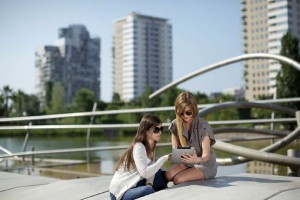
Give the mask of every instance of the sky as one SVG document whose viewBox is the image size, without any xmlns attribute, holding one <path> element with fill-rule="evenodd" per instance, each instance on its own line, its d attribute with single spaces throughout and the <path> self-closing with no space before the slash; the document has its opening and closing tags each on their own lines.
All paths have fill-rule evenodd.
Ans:
<svg viewBox="0 0 300 200">
<path fill-rule="evenodd" d="M 119 19 L 123 18 L 132 12 L 168 19 L 168 22 L 172 25 L 173 39 L 173 81 L 206 66 L 243 54 L 243 45 L 241 1 L 237 0 L 161 0 L 43 0 L 0 0 L 0 90 L 7 84 L 15 91 L 21 90 L 28 94 L 35 94 L 35 52 L 38 47 L 45 45 L 54 45 L 58 38 L 58 29 L 66 27 L 72 24 L 84 24 L 92 37 L 101 37 L 101 68 L 101 100 L 111 102 L 113 91 L 112 39 L 114 22 Z M 218 69 L 196 77 L 176 86 L 192 92 L 200 92 L 208 94 L 215 92 L 221 92 L 227 88 L 244 86 L 243 75 L 243 63 L 239 62 Z"/>
</svg>

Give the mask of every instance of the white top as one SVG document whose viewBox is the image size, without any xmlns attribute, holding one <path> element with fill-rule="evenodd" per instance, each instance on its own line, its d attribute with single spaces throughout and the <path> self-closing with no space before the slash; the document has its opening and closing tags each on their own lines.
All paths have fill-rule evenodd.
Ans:
<svg viewBox="0 0 300 200">
<path fill-rule="evenodd" d="M 124 193 L 130 189 L 136 186 L 137 183 L 144 178 L 147 179 L 146 183 L 153 183 L 154 178 L 156 173 L 168 159 L 168 155 L 165 155 L 159 158 L 155 163 L 148 158 L 145 147 L 142 143 L 136 143 L 133 148 L 133 158 L 135 163 L 135 167 L 129 171 L 125 170 L 124 162 L 118 171 L 116 171 L 110 183 L 109 192 L 115 196 L 117 200 L 121 199 Z"/>
</svg>

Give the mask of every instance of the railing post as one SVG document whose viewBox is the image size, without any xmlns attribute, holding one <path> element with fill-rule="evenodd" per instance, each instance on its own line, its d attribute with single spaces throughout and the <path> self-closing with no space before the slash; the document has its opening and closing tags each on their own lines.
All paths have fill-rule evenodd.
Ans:
<svg viewBox="0 0 300 200">
<path fill-rule="evenodd" d="M 296 117 L 297 122 L 297 126 L 300 127 L 300 111 L 296 111 L 295 115 Z"/>
<path fill-rule="evenodd" d="M 87 132 L 87 136 L 86 147 L 89 148 L 90 146 L 90 128 L 88 128 Z M 90 163 L 90 153 L 88 150 L 86 153 L 86 157 L 87 163 Z M 95 102 L 93 106 L 93 108 L 92 112 L 95 112 L 97 107 L 97 103 Z M 90 123 L 89 123 L 90 125 L 93 124 L 94 118 L 94 116 L 91 116 L 90 119 Z"/>
<path fill-rule="evenodd" d="M 35 164 L 35 158 L 34 154 L 32 154 L 31 159 L 32 166 L 36 165 Z M 35 151 L 35 147 L 33 146 L 32 148 L 32 152 L 34 152 Z"/>
<path fill-rule="evenodd" d="M 30 133 L 30 127 L 27 131 L 27 133 L 26 133 L 22 148 L 22 152 L 25 152 L 27 147 L 29 137 Z M 22 156 L 22 160 L 25 161 L 25 156 Z M 29 122 L 29 128 L 32 124 L 32 122 Z"/>
<path fill-rule="evenodd" d="M 300 175 L 300 168 L 293 168 L 287 167 L 287 175 L 290 176 L 295 176 L 299 177 Z M 294 149 L 288 149 L 287 152 L 287 156 L 294 157 L 300 157 L 300 152 L 298 150 Z"/>
<path fill-rule="evenodd" d="M 275 88 L 275 90 L 273 94 L 273 100 L 276 100 L 277 96 L 277 88 Z M 272 169 L 272 175 L 276 174 L 275 173 L 275 168 L 274 164 L 271 164 L 272 166 L 271 165 Z M 271 122 L 270 126 L 270 130 L 273 131 L 274 129 L 274 122 Z M 273 111 L 272 110 L 271 119 L 274 120 L 275 116 L 275 112 Z M 274 138 L 271 139 L 271 144 L 274 144 Z"/>
</svg>

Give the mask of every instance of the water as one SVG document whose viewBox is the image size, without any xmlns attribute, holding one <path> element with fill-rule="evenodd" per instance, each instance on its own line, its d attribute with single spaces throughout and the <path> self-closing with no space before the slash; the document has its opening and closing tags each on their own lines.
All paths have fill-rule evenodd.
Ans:
<svg viewBox="0 0 300 200">
<path fill-rule="evenodd" d="M 115 150 L 111 151 L 102 151 L 90 152 L 91 162 L 90 164 L 82 163 L 63 165 L 59 163 L 49 163 L 51 162 L 36 163 L 34 167 L 31 164 L 31 159 L 27 162 L 15 161 L 4 161 L 0 162 L 0 170 L 23 174 L 54 177 L 64 179 L 92 176 L 102 174 L 109 175 L 114 173 L 114 168 L 124 150 Z M 64 149 L 73 148 L 81 148 L 86 147 L 86 135 L 78 136 L 61 136 L 57 135 L 53 136 L 30 136 L 27 147 L 27 151 L 30 151 L 33 146 L 36 151 L 41 150 Z M 260 173 L 259 171 L 253 168 L 254 164 L 244 163 L 243 164 L 227 166 L 219 166 L 217 176 L 220 176 L 250 172 L 253 173 Z M 91 147 L 108 146 L 128 145 L 133 137 L 113 139 L 108 139 L 101 136 L 93 136 L 91 139 Z M 18 137 L 0 137 L 0 145 L 12 152 L 21 152 L 24 140 L 24 137 Z M 35 156 L 42 159 L 53 159 L 82 161 L 86 161 L 86 152 L 81 153 L 55 154 Z M 262 173 L 272 174 L 286 175 L 286 168 L 271 165 L 265 166 L 269 169 Z M 263 141 L 265 142 L 245 143 L 239 143 L 244 146 L 251 146 L 251 148 L 258 149 L 270 144 L 270 141 Z M 157 147 L 156 154 L 157 158 L 163 155 L 170 153 L 170 147 Z M 216 157 L 221 158 L 232 156 L 228 154 L 216 151 Z M 161 142 L 170 142 L 169 138 L 166 134 L 161 140 Z M 290 146 L 293 148 L 299 148 L 298 141 Z M 162 168 L 167 169 L 170 167 L 170 163 L 166 163 Z M 286 155 L 286 150 L 282 149 L 279 153 Z"/>
</svg>

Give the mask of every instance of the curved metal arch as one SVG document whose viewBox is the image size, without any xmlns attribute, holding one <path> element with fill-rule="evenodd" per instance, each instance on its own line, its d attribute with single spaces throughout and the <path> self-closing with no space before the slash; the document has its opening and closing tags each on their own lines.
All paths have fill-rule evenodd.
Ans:
<svg viewBox="0 0 300 200">
<path fill-rule="evenodd" d="M 278 131 L 263 129 L 259 129 L 244 127 L 223 127 L 221 128 L 214 128 L 213 131 L 214 135 L 218 134 L 231 133 L 244 133 L 253 134 L 268 135 L 272 135 L 278 137 L 282 137 L 287 136 L 288 132 L 286 131 Z"/>
<path fill-rule="evenodd" d="M 250 108 L 254 107 L 258 108 L 262 108 L 270 110 L 282 112 L 290 115 L 295 116 L 297 115 L 296 112 L 300 112 L 294 109 L 289 108 L 277 105 L 260 103 L 248 102 L 230 102 L 226 103 L 221 103 L 217 105 L 205 108 L 201 110 L 200 109 L 199 115 L 203 117 L 204 116 L 215 111 L 216 111 L 227 108 Z M 292 132 L 287 135 L 286 136 L 275 143 L 264 148 L 259 151 L 263 152 L 273 152 L 285 146 L 291 142 L 298 137 L 299 137 L 300 133 L 300 127 L 298 127 Z M 242 154 L 245 152 L 239 152 L 240 156 L 236 156 L 229 158 L 218 159 L 218 163 L 222 165 L 227 165 L 238 164 L 250 161 L 249 158 L 243 157 L 241 156 L 244 155 L 248 155 L 246 154 Z M 224 143 L 218 140 L 214 147 L 216 149 L 228 152 L 228 146 L 232 146 L 229 148 L 233 148 L 237 150 L 239 147 L 235 145 Z M 254 153 L 254 154 L 250 156 L 259 156 L 258 154 Z"/>
<path fill-rule="evenodd" d="M 239 156 L 235 156 L 228 158 L 221 158 L 217 159 L 219 165 L 232 165 L 244 163 L 250 161 L 250 157 L 257 156 L 258 156 L 258 153 L 251 153 L 250 152 L 251 156 L 247 155 L 247 151 L 245 155 L 244 149 L 242 153 L 238 150 L 239 146 L 223 142 L 219 140 L 218 139 L 216 143 L 214 146 L 215 149 L 227 152 L 236 154 L 238 152 Z M 287 145 L 300 136 L 300 126 L 293 131 L 284 137 L 273 144 L 270 145 L 259 150 L 260 152 L 271 153 L 269 152 L 274 152 Z M 246 148 L 250 151 L 252 149 Z M 298 169 L 300 166 L 299 164 Z"/>
<path fill-rule="evenodd" d="M 251 54 L 246 54 L 228 59 L 225 60 L 211 65 L 209 65 L 189 74 L 172 82 L 173 83 L 168 84 L 151 94 L 149 96 L 150 99 L 162 93 L 166 90 L 179 84 L 199 75 L 208 72 L 226 65 L 244 60 L 259 58 L 268 59 L 272 59 L 280 61 L 288 64 L 294 67 L 298 70 L 300 71 L 300 64 L 297 62 L 289 58 L 279 55 L 270 54 L 262 53 L 255 53 Z"/>
<path fill-rule="evenodd" d="M 250 102 L 244 102 L 240 101 L 242 102 L 229 102 L 221 103 L 217 105 L 205 108 L 199 111 L 199 115 L 202 117 L 206 115 L 215 111 L 216 111 L 227 108 L 253 108 L 253 107 L 266 109 L 274 111 L 282 112 L 283 113 L 288 114 L 295 117 L 296 113 L 297 110 L 295 109 L 285 107 L 277 105 L 271 104 L 260 103 Z"/>
</svg>

